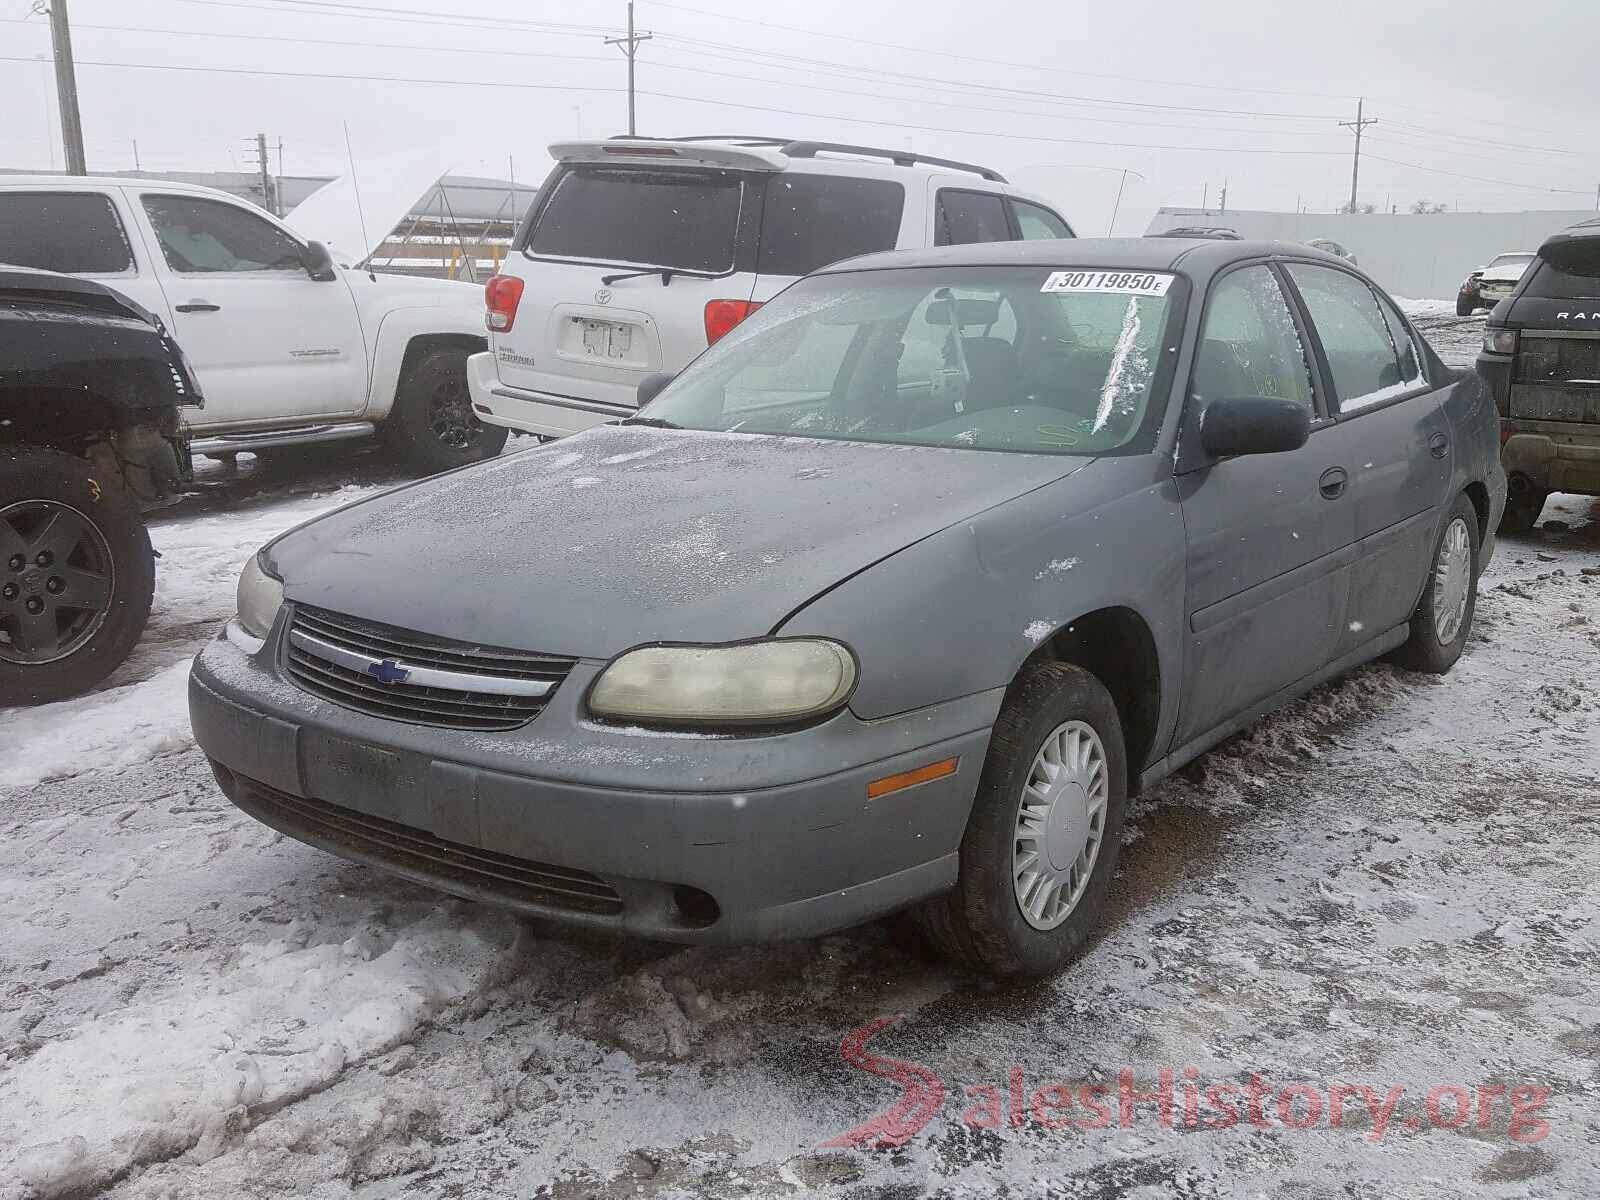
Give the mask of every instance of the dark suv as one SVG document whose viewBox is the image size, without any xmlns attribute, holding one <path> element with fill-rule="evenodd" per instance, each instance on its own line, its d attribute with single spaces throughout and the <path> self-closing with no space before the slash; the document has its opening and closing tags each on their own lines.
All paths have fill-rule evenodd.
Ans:
<svg viewBox="0 0 1600 1200">
<path fill-rule="evenodd" d="M 1548 239 L 1508 300 L 1496 307 L 1487 326 L 1477 369 L 1490 389 L 1501 417 L 1502 460 L 1511 491 L 1500 529 L 1516 534 L 1533 528 L 1550 491 L 1600 495 L 1600 221 L 1587 221 Z"/>
</svg>

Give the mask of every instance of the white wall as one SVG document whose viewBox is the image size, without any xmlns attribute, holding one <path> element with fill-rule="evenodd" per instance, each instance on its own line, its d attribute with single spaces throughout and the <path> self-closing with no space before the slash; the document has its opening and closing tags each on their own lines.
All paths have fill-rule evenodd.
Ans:
<svg viewBox="0 0 1600 1200">
<path fill-rule="evenodd" d="M 1468 274 L 1499 253 L 1518 250 L 1533 251 L 1551 234 L 1596 215 L 1593 211 L 1537 211 L 1494 213 L 1384 214 L 1313 214 L 1161 208 L 1148 228 L 1152 233 L 1189 225 L 1226 225 L 1246 237 L 1295 242 L 1324 237 L 1340 243 L 1354 254 L 1360 266 L 1393 295 L 1422 299 L 1452 299 Z"/>
</svg>

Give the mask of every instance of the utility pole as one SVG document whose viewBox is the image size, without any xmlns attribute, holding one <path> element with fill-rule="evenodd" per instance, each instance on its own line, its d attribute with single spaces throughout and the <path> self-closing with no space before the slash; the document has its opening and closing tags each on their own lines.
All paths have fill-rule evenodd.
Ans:
<svg viewBox="0 0 1600 1200">
<path fill-rule="evenodd" d="M 604 39 L 606 44 L 615 45 L 621 49 L 627 59 L 628 121 L 628 136 L 636 136 L 635 75 L 635 61 L 639 44 L 652 38 L 652 34 L 639 34 L 635 33 L 633 0 L 627 0 L 627 37 Z"/>
<path fill-rule="evenodd" d="M 258 133 L 255 139 L 260 185 L 262 192 L 262 207 L 278 216 L 272 188 L 266 137 L 265 133 Z"/>
<path fill-rule="evenodd" d="M 60 119 L 67 171 L 71 175 L 82 176 L 87 174 L 66 0 L 49 0 L 48 13 L 51 30 Z"/>
<path fill-rule="evenodd" d="M 142 166 L 140 162 L 138 147 L 136 139 L 132 139 L 132 146 L 134 166 L 136 172 L 142 171 Z"/>
<path fill-rule="evenodd" d="M 1220 202 L 1219 213 L 1224 215 L 1227 211 L 1227 198 L 1229 186 L 1228 180 L 1225 179 L 1220 195 Z"/>
<path fill-rule="evenodd" d="M 1112 236 L 1114 228 L 1124 191 L 1128 172 L 1126 168 L 1121 171 L 1121 178 L 1112 215 L 1108 225 L 1107 236 Z"/>
<path fill-rule="evenodd" d="M 1353 128 L 1355 132 L 1355 143 L 1352 173 L 1351 193 L 1348 211 L 1353 214 L 1357 212 L 1359 169 L 1362 136 L 1364 128 L 1368 125 L 1377 123 L 1377 118 L 1363 119 L 1364 98 L 1358 98 L 1358 108 L 1356 118 L 1353 122 L 1339 122 L 1339 126 Z"/>
</svg>

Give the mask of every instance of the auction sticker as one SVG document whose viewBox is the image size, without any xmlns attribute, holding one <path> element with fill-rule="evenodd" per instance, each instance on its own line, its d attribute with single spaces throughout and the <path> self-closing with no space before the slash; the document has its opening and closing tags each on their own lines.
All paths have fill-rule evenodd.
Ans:
<svg viewBox="0 0 1600 1200">
<path fill-rule="evenodd" d="M 1171 274 L 1161 273 L 1095 270 L 1065 270 L 1051 273 L 1039 290 L 1044 293 L 1104 293 L 1161 297 L 1166 295 L 1174 278 Z"/>
</svg>

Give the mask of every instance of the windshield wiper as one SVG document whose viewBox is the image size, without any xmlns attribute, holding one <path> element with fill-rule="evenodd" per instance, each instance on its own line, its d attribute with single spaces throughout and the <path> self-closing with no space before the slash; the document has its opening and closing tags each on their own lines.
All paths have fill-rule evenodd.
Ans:
<svg viewBox="0 0 1600 1200">
<path fill-rule="evenodd" d="M 663 286 L 669 286 L 671 280 L 676 274 L 703 279 L 715 279 L 720 277 L 716 274 L 670 267 L 653 267 L 634 271 L 611 274 L 601 278 L 601 284 L 608 286 L 623 280 L 657 274 L 661 276 Z"/>
<path fill-rule="evenodd" d="M 623 425 L 635 425 L 656 428 L 674 430 L 682 429 L 682 426 L 665 418 L 646 416 L 634 416 L 620 419 L 616 424 Z"/>
</svg>

